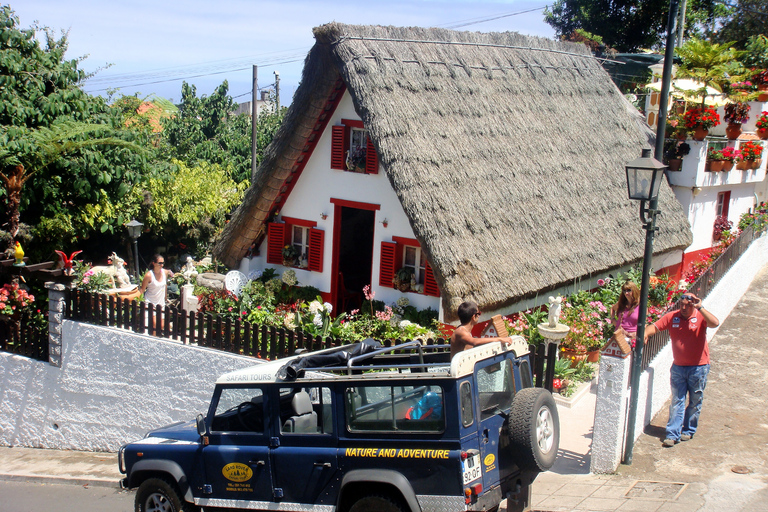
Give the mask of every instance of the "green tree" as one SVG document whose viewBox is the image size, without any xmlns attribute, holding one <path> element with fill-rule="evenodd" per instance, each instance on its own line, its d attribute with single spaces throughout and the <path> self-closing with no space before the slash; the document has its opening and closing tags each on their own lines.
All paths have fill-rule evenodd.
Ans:
<svg viewBox="0 0 768 512">
<path fill-rule="evenodd" d="M 722 91 L 732 79 L 737 78 L 733 73 L 745 72 L 744 68 L 738 65 L 738 60 L 743 52 L 739 52 L 732 47 L 733 42 L 718 44 L 694 38 L 688 41 L 675 51 L 682 61 L 677 73 L 677 77 L 684 78 L 690 78 L 702 83 L 702 90 L 693 92 L 691 96 L 701 96 L 703 107 L 707 85 Z"/>
<path fill-rule="evenodd" d="M 195 86 L 184 82 L 182 86 L 182 99 L 178 107 L 178 114 L 163 120 L 163 136 L 170 148 L 170 152 L 173 157 L 193 165 L 204 162 L 230 167 L 236 181 L 243 181 L 251 177 L 251 121 L 247 114 L 233 115 L 236 105 L 228 93 L 228 84 L 225 80 L 210 96 L 197 96 Z"/>
<path fill-rule="evenodd" d="M 563 38 L 569 38 L 578 28 L 597 36 L 602 37 L 604 44 L 621 52 L 634 52 L 644 48 L 658 49 L 663 46 L 665 41 L 669 6 L 669 0 L 556 0 L 551 7 L 545 10 L 545 21 L 556 30 L 556 34 Z M 709 34 L 717 19 L 726 13 L 727 9 L 714 0 L 689 0 L 686 16 L 686 35 Z"/>
<path fill-rule="evenodd" d="M 180 161 L 174 161 L 175 166 L 167 175 L 151 177 L 131 191 L 119 209 L 136 218 L 140 218 L 148 229 L 168 240 L 179 241 L 183 240 L 188 245 L 197 244 L 200 254 L 205 254 L 214 237 L 224 226 L 226 214 L 241 202 L 247 184 L 243 182 L 237 183 L 231 178 L 231 171 L 217 164 L 200 162 L 194 166 L 189 166 Z"/>
<path fill-rule="evenodd" d="M 27 224 L 36 224 L 45 219 L 57 219 L 56 225 L 74 224 L 73 213 L 82 210 L 86 205 L 111 202 L 128 192 L 146 164 L 146 156 L 135 143 L 140 141 L 136 130 L 127 129 L 119 111 L 110 108 L 102 98 L 93 97 L 83 92 L 79 85 L 87 76 L 78 66 L 78 60 L 66 60 L 67 36 L 56 39 L 50 29 L 19 29 L 19 21 L 9 6 L 0 6 L 0 139 L 2 146 L 0 169 L 3 175 L 4 224 L 13 236 L 18 232 L 20 213 L 24 212 Z M 44 46 L 37 38 L 39 31 L 44 37 Z"/>
<path fill-rule="evenodd" d="M 728 41 L 734 41 L 738 48 L 745 48 L 750 38 L 757 35 L 768 35 L 768 6 L 764 0 L 738 0 L 735 5 L 730 11 L 721 29 L 716 33 L 714 38 L 717 42 L 724 43 Z"/>
</svg>

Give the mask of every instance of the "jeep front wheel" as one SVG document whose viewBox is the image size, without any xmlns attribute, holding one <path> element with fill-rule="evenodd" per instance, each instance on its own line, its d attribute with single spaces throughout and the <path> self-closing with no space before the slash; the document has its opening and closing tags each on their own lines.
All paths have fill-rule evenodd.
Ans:
<svg viewBox="0 0 768 512">
<path fill-rule="evenodd" d="M 552 467 L 555 461 L 559 445 L 559 422 L 556 404 L 550 392 L 541 388 L 527 388 L 518 392 L 514 397 L 509 418 L 510 422 L 510 438 L 513 455 L 518 466 L 524 470 L 546 471 Z"/>
<path fill-rule="evenodd" d="M 135 512 L 184 512 L 188 509 L 180 497 L 174 486 L 164 479 L 158 478 L 151 478 L 144 481 L 138 488 L 135 501 Z"/>
<path fill-rule="evenodd" d="M 349 510 L 349 512 L 404 512 L 401 505 L 387 496 L 373 495 L 366 496 L 356 501 Z"/>
</svg>

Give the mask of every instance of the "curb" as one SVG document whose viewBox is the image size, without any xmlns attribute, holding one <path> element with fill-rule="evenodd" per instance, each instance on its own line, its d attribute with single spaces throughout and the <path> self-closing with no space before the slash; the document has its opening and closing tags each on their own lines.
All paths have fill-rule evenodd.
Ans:
<svg viewBox="0 0 768 512">
<path fill-rule="evenodd" d="M 0 481 L 17 482 L 42 483 L 61 484 L 71 484 L 83 486 L 105 487 L 108 488 L 112 487 L 122 491 L 118 480 L 91 478 L 63 477 L 19 474 L 0 474 Z"/>
</svg>

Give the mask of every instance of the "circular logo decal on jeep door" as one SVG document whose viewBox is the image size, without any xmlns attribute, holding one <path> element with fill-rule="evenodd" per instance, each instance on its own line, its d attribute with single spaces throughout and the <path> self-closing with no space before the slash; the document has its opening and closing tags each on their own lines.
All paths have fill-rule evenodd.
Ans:
<svg viewBox="0 0 768 512">
<path fill-rule="evenodd" d="M 232 463 L 223 467 L 222 472 L 223 476 L 229 480 L 235 482 L 243 482 L 249 480 L 253 475 L 252 469 L 247 465 L 240 463 Z"/>
<path fill-rule="evenodd" d="M 488 454 L 484 459 L 483 461 L 485 466 L 491 466 L 495 463 L 495 458 L 494 454 Z"/>
</svg>

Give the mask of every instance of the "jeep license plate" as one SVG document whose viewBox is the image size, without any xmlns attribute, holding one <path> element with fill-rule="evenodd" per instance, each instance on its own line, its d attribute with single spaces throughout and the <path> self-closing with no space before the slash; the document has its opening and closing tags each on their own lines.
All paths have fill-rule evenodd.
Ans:
<svg viewBox="0 0 768 512">
<path fill-rule="evenodd" d="M 464 485 L 468 484 L 468 483 L 480 478 L 481 474 L 480 455 L 478 454 L 467 458 L 463 463 L 463 481 Z"/>
</svg>

